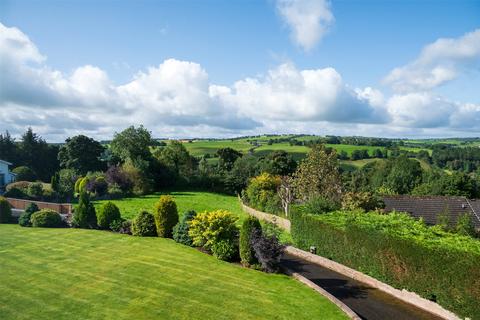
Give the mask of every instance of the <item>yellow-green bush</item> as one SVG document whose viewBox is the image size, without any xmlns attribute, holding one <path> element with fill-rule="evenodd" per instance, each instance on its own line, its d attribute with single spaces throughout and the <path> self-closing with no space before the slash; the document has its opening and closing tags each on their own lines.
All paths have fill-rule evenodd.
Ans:
<svg viewBox="0 0 480 320">
<path fill-rule="evenodd" d="M 278 195 L 277 190 L 281 183 L 281 178 L 277 176 L 266 173 L 262 173 L 262 174 L 258 176 L 251 179 L 245 191 L 244 195 L 249 205 L 259 210 L 275 214 L 282 214 L 281 201 Z"/>
<path fill-rule="evenodd" d="M 238 230 L 235 224 L 237 218 L 230 212 L 223 210 L 217 210 L 215 211 L 199 213 L 196 217 L 192 219 L 190 223 L 189 233 L 194 246 L 202 246 L 207 249 L 210 250 L 215 243 L 224 240 L 234 240 L 237 236 Z"/>
</svg>

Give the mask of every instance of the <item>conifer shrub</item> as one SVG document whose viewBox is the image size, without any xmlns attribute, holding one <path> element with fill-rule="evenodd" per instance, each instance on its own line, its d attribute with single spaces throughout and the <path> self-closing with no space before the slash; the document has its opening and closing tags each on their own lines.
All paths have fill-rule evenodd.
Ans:
<svg viewBox="0 0 480 320">
<path fill-rule="evenodd" d="M 95 208 L 91 202 L 88 193 L 84 191 L 80 193 L 79 203 L 75 209 L 73 214 L 72 221 L 72 226 L 79 228 L 86 228 L 86 229 L 90 228 L 92 229 L 97 227 L 97 218 Z"/>
<path fill-rule="evenodd" d="M 39 211 L 39 210 L 38 206 L 34 203 L 30 203 L 25 210 L 25 212 L 20 215 L 18 222 L 20 226 L 26 227 L 30 227 L 32 226 L 31 221 L 31 217 L 35 212 Z"/>
<path fill-rule="evenodd" d="M 213 245 L 223 240 L 229 240 L 234 241 L 238 236 L 238 230 L 235 224 L 237 218 L 230 212 L 223 210 L 215 210 L 217 211 L 205 212 L 197 214 L 196 217 L 191 220 L 188 233 L 192 240 L 193 245 L 198 246 L 203 246 L 206 250 L 211 250 Z"/>
<path fill-rule="evenodd" d="M 188 233 L 190 227 L 190 223 L 191 221 L 197 214 L 195 211 L 191 210 L 186 212 L 185 212 L 181 219 L 180 219 L 179 223 L 177 223 L 173 229 L 173 239 L 177 242 L 188 246 L 192 246 L 192 240 Z"/>
<path fill-rule="evenodd" d="M 142 211 L 132 220 L 131 231 L 132 235 L 136 236 L 149 237 L 153 237 L 157 236 L 157 232 L 154 215 L 146 211 Z"/>
<path fill-rule="evenodd" d="M 234 239 L 225 239 L 214 243 L 211 248 L 212 253 L 217 259 L 225 261 L 231 261 L 238 257 L 238 245 Z"/>
<path fill-rule="evenodd" d="M 8 223 L 12 222 L 12 216 L 11 207 L 9 203 L 6 198 L 0 196 L 0 223 Z"/>
<path fill-rule="evenodd" d="M 250 216 L 243 222 L 240 230 L 239 241 L 239 251 L 242 264 L 246 266 L 250 266 L 259 263 L 255 256 L 255 253 L 251 245 L 251 241 L 252 233 L 256 230 L 261 230 L 261 226 L 259 221 L 256 217 Z"/>
<path fill-rule="evenodd" d="M 120 220 L 121 217 L 119 208 L 112 202 L 108 201 L 101 206 L 97 213 L 97 223 L 99 228 L 104 229 L 110 229 L 110 226 L 113 221 Z"/>
<path fill-rule="evenodd" d="M 32 214 L 31 218 L 30 222 L 31 220 L 32 227 L 38 227 L 55 228 L 62 227 L 64 224 L 60 215 L 55 211 L 48 209 L 43 209 L 41 210 L 36 212 Z"/>
<path fill-rule="evenodd" d="M 166 195 L 162 195 L 155 206 L 155 220 L 157 231 L 158 237 L 171 238 L 172 236 L 173 227 L 177 224 L 179 219 L 178 214 L 177 207 L 173 197 Z"/>
</svg>

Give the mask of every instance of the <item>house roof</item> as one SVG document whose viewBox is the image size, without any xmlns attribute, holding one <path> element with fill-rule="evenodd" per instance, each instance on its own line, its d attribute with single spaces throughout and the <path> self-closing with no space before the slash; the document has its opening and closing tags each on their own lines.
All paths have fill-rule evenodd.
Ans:
<svg viewBox="0 0 480 320">
<path fill-rule="evenodd" d="M 465 197 L 455 196 L 419 196 L 397 195 L 395 196 L 384 196 L 383 199 L 385 203 L 385 211 L 388 212 L 394 211 L 405 212 L 416 218 L 423 218 L 426 224 L 432 225 L 438 223 L 438 216 L 445 211 L 448 215 L 451 226 L 455 225 L 459 217 L 466 213 L 471 215 L 475 228 L 480 228 L 480 200 L 470 200 Z"/>
<path fill-rule="evenodd" d="M 6 164 L 10 166 L 11 165 L 13 164 L 7 161 L 3 160 L 0 159 L 0 162 Z"/>
</svg>

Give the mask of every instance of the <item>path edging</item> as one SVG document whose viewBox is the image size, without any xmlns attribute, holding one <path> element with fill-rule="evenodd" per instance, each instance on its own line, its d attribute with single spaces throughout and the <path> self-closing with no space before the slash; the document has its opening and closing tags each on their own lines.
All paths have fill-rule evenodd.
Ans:
<svg viewBox="0 0 480 320">
<path fill-rule="evenodd" d="M 331 294 L 324 289 L 317 285 L 313 282 L 300 274 L 289 269 L 284 268 L 285 274 L 287 274 L 302 283 L 314 290 L 320 294 L 340 308 L 350 319 L 355 320 L 361 320 L 361 318 L 349 307 L 341 301 Z"/>
<path fill-rule="evenodd" d="M 285 252 L 313 263 L 329 269 L 356 280 L 382 291 L 396 298 L 447 320 L 460 320 L 461 318 L 436 303 L 423 298 L 417 294 L 404 289 L 400 290 L 393 287 L 365 274 L 341 264 L 318 255 L 313 254 L 291 246 L 286 246 Z"/>
</svg>

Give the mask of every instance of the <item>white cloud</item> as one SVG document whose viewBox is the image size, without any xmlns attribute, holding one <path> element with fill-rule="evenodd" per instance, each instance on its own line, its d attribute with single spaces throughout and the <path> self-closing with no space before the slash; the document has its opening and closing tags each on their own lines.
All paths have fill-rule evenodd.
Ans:
<svg viewBox="0 0 480 320">
<path fill-rule="evenodd" d="M 325 0 L 276 0 L 276 6 L 278 11 L 282 18 L 291 30 L 291 36 L 295 43 L 302 47 L 306 51 L 311 50 L 323 37 L 327 32 L 334 21 L 334 17 L 331 11 L 329 1 Z"/>
<path fill-rule="evenodd" d="M 430 90 L 439 86 L 458 77 L 463 68 L 474 62 L 480 62 L 480 29 L 468 33 L 459 38 L 442 38 L 424 47 L 417 59 L 407 65 L 393 69 L 390 73 L 384 80 L 385 83 L 391 85 L 393 89 L 399 92 L 406 92 Z"/>
<path fill-rule="evenodd" d="M 278 120 L 315 121 L 348 122 L 382 122 L 384 118 L 381 111 L 371 106 L 367 100 L 360 97 L 343 83 L 341 76 L 335 69 L 330 68 L 311 70 L 298 70 L 291 64 L 283 64 L 269 72 L 265 78 L 248 78 L 236 82 L 228 93 L 221 95 L 224 104 L 235 106 L 244 114 L 252 116 L 256 119 Z"/>
<path fill-rule="evenodd" d="M 130 82 L 120 85 L 114 84 L 104 70 L 90 65 L 78 67 L 69 74 L 65 74 L 48 66 L 34 43 L 18 29 L 6 27 L 0 24 L 0 56 L 7 59 L 0 59 L 0 128 L 18 135 L 29 126 L 51 141 L 61 141 L 69 136 L 81 133 L 100 139 L 111 138 L 112 134 L 130 125 L 143 124 L 152 130 L 155 136 L 171 137 L 228 136 L 243 134 L 274 133 L 292 132 L 326 134 L 393 135 L 450 132 L 467 133 L 480 130 L 480 106 L 449 101 L 442 97 L 428 92 L 397 94 L 389 98 L 373 87 L 353 88 L 345 84 L 340 74 L 333 68 L 301 70 L 288 62 L 268 71 L 265 75 L 238 80 L 231 86 L 212 84 L 206 70 L 198 63 L 170 59 L 135 74 Z"/>
</svg>

